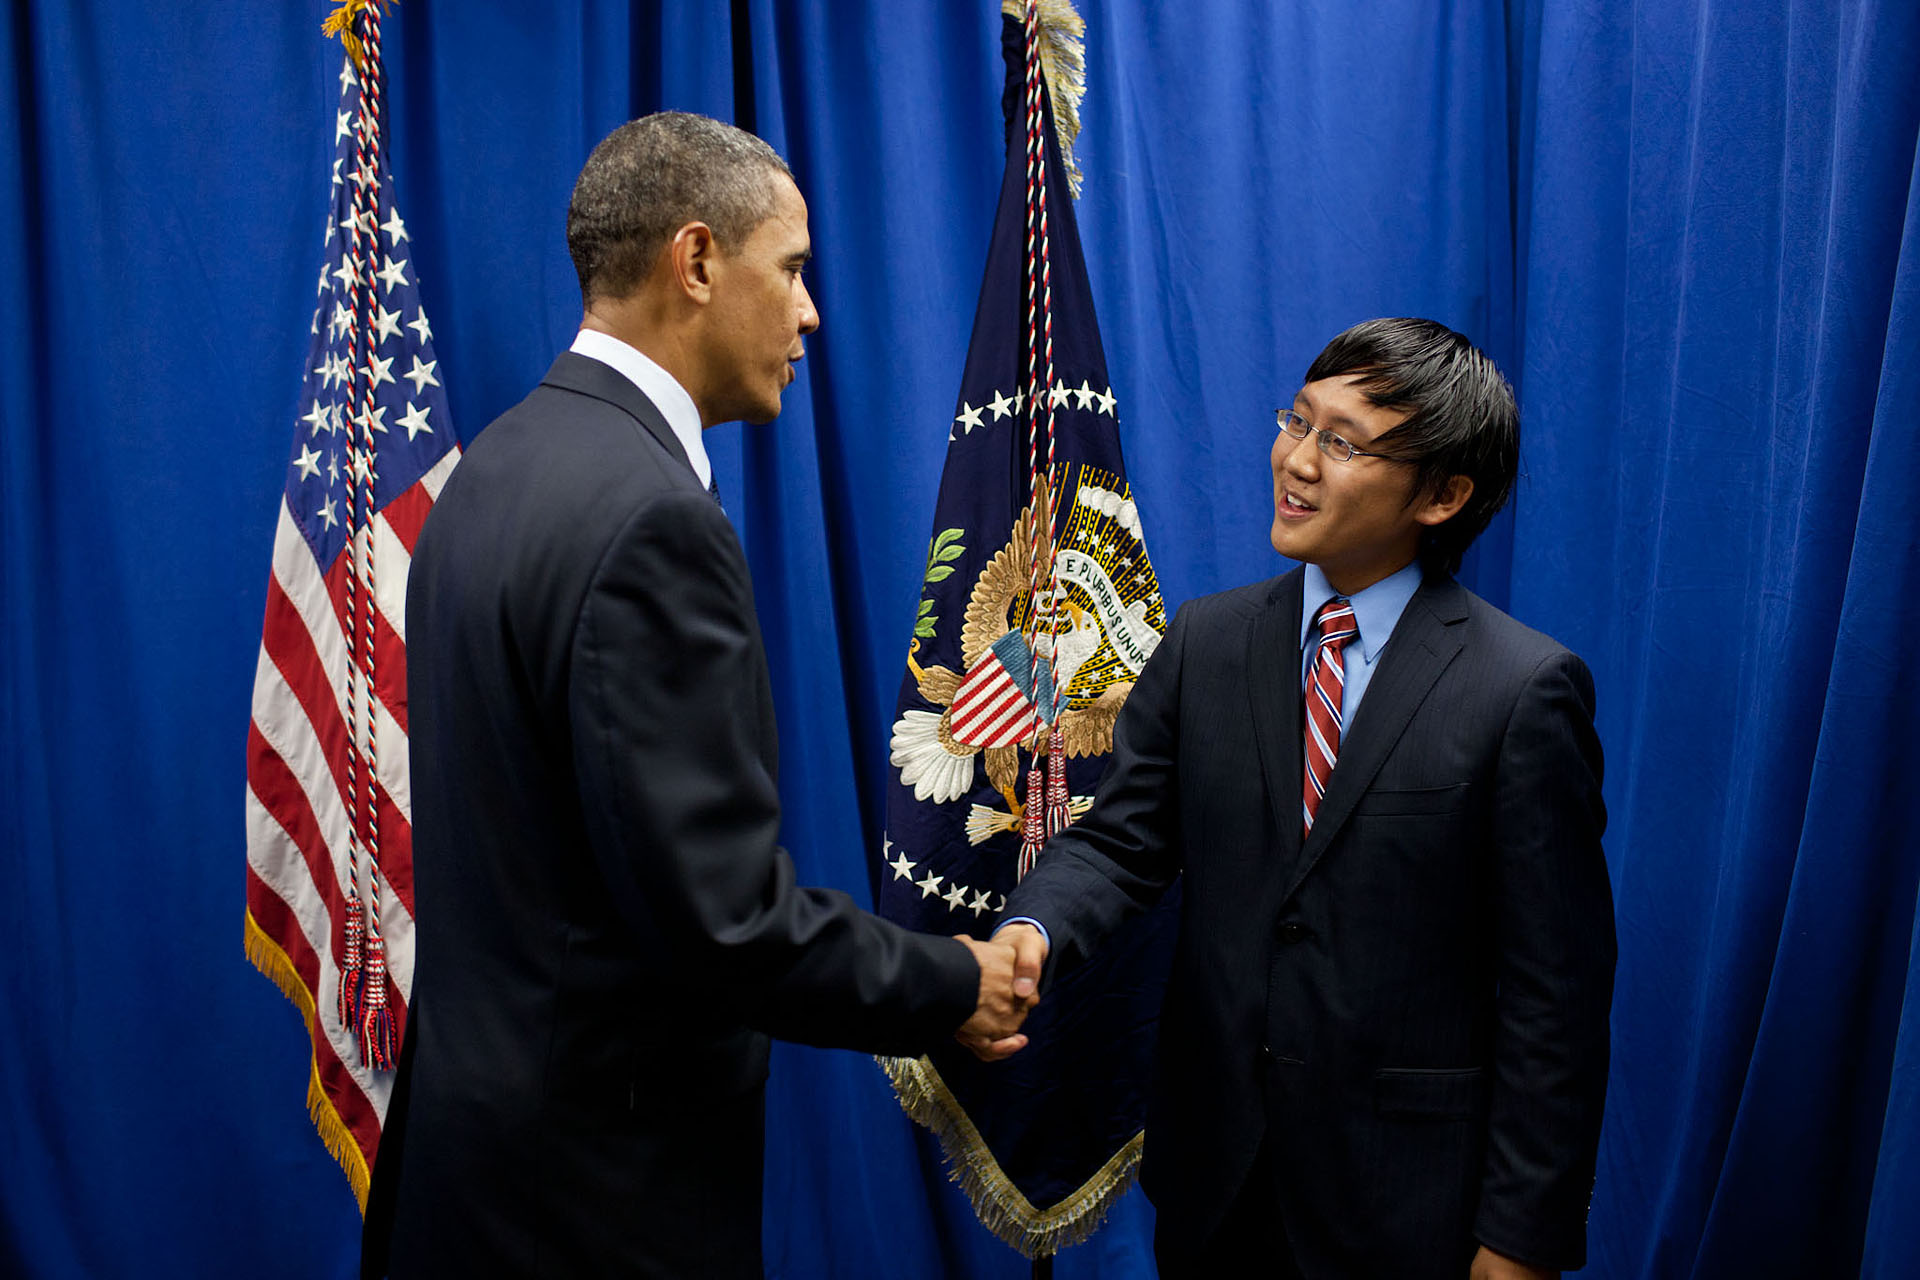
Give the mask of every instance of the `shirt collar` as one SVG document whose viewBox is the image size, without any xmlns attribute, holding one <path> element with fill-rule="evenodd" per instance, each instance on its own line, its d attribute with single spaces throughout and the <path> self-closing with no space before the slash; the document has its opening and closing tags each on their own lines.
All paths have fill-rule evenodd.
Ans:
<svg viewBox="0 0 1920 1280">
<path fill-rule="evenodd" d="M 1370 666 L 1374 661 L 1422 581 L 1422 571 L 1417 560 L 1385 578 L 1346 598 L 1354 612 L 1363 658 Z M 1318 565 L 1306 564 L 1302 585 L 1301 646 L 1305 648 L 1314 617 L 1320 607 L 1337 594 Z"/>
<path fill-rule="evenodd" d="M 703 487 L 712 485 L 712 465 L 704 448 L 698 410 L 690 395 L 672 375 L 637 349 L 615 337 L 597 330 L 581 329 L 570 346 L 571 351 L 606 364 L 627 378 L 661 411 Z"/>
</svg>

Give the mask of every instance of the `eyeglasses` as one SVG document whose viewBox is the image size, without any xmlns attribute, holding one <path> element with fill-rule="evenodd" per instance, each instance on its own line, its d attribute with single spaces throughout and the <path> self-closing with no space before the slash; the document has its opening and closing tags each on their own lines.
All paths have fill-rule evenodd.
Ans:
<svg viewBox="0 0 1920 1280">
<path fill-rule="evenodd" d="M 1317 434 L 1319 451 L 1337 462 L 1347 462 L 1356 456 L 1391 457 L 1391 455 L 1358 448 L 1341 436 L 1313 426 L 1303 417 L 1290 409 L 1280 409 L 1275 412 L 1278 428 L 1295 440 L 1305 440 L 1309 434 Z"/>
</svg>

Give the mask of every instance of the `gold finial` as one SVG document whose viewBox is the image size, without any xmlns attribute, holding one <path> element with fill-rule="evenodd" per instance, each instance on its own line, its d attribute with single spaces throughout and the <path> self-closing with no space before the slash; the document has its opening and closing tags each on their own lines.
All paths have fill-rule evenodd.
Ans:
<svg viewBox="0 0 1920 1280">
<path fill-rule="evenodd" d="M 323 21 L 323 35 L 338 36 L 357 69 L 365 72 L 366 66 L 363 44 L 353 32 L 353 20 L 360 12 L 369 8 L 379 0 L 342 0 L 341 4 Z"/>
</svg>

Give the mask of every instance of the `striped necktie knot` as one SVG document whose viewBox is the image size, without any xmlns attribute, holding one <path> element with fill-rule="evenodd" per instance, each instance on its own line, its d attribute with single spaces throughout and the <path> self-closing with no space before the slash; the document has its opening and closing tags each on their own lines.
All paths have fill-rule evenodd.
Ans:
<svg viewBox="0 0 1920 1280">
<path fill-rule="evenodd" d="M 1349 602 L 1341 597 L 1334 597 L 1325 603 L 1316 615 L 1316 622 L 1322 646 L 1332 646 L 1340 650 L 1358 636 L 1357 620 Z"/>
<path fill-rule="evenodd" d="M 1358 635 L 1357 621 L 1349 602 L 1337 596 L 1323 604 L 1315 616 L 1318 638 L 1304 693 L 1305 717 L 1303 800 L 1303 839 L 1309 834 L 1336 761 L 1344 727 L 1344 650 Z"/>
</svg>

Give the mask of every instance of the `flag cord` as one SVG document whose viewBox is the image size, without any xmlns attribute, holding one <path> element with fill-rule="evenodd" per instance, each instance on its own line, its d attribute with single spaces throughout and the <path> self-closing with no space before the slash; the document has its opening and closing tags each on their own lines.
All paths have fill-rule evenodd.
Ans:
<svg viewBox="0 0 1920 1280">
<path fill-rule="evenodd" d="M 374 1070 L 390 1070 L 397 1060 L 397 1033 L 387 994 L 387 966 L 381 918 L 379 771 L 376 555 L 374 541 L 376 440 L 377 328 L 374 262 L 382 187 L 381 121 L 384 110 L 379 5 L 366 3 L 349 15 L 350 24 L 358 27 L 356 58 L 361 99 L 355 122 L 350 225 L 354 322 L 349 338 L 349 358 L 356 395 L 356 411 L 349 426 L 350 472 L 346 486 L 348 543 L 345 582 L 347 637 L 347 699 L 350 869 L 346 928 L 351 932 L 357 915 L 364 914 L 363 950 L 351 982 L 343 971 L 341 1009 L 349 1033 L 359 1041 L 363 1064 Z M 364 903 L 357 901 L 364 874 Z"/>
<path fill-rule="evenodd" d="M 346 655 L 344 688 L 346 801 L 348 852 L 338 1012 L 347 1035 L 356 1041 L 364 1009 L 366 913 L 359 887 L 361 882 L 362 792 L 360 737 L 360 690 L 362 683 L 357 648 L 362 591 L 358 551 L 360 492 L 354 476 L 360 463 L 355 434 L 370 402 L 361 351 L 366 277 L 369 268 L 358 203 L 364 188 L 365 152 L 356 126 L 349 219 L 346 281 L 353 317 L 346 331 L 349 387 L 347 434 L 347 481 L 343 488 L 346 542 L 342 588 Z M 359 117 L 364 118 L 367 108 L 365 69 L 356 47 L 352 54 L 361 91 Z"/>
<path fill-rule="evenodd" d="M 1034 672 L 1042 670 L 1038 656 L 1043 625 L 1046 631 L 1047 706 L 1036 695 L 1030 720 L 1031 761 L 1027 774 L 1017 879 L 1026 877 L 1046 840 L 1071 822 L 1065 770 L 1065 741 L 1059 725 L 1065 686 L 1058 669 L 1061 593 L 1056 525 L 1061 485 L 1054 416 L 1057 395 L 1052 345 L 1052 311 L 1047 194 L 1046 102 L 1038 0 L 1027 0 L 1024 13 L 1026 182 L 1025 256 L 1028 370 L 1026 408 L 1029 423 L 1030 567 L 1027 624 Z M 1041 439 L 1045 440 L 1045 468 L 1041 467 Z"/>
</svg>

